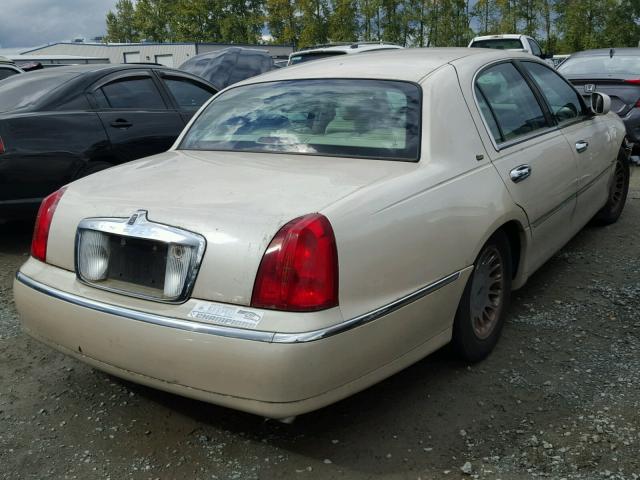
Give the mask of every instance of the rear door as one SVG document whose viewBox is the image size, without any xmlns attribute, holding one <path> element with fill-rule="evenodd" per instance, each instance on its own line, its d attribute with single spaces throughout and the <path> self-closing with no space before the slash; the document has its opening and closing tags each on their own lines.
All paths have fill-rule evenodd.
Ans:
<svg viewBox="0 0 640 480">
<path fill-rule="evenodd" d="M 169 149 L 183 128 L 184 123 L 179 113 L 170 107 L 169 103 L 162 94 L 155 77 L 150 70 L 142 69 L 138 70 L 128 70 L 107 76 L 95 84 L 90 91 L 96 105 L 97 111 L 111 142 L 112 150 L 119 163 L 163 152 Z"/>
<path fill-rule="evenodd" d="M 581 228 L 606 202 L 611 169 L 616 153 L 611 151 L 606 118 L 590 115 L 580 96 L 570 84 L 552 69 L 538 62 L 520 62 L 546 101 L 554 121 L 565 137 L 576 159 L 578 182 L 576 212 L 574 220 L 575 228 Z"/>
<path fill-rule="evenodd" d="M 199 108 L 217 92 L 213 87 L 188 77 L 171 72 L 157 71 L 158 75 L 163 85 L 166 89 L 171 102 L 173 103 L 172 107 L 179 111 L 184 122 L 187 123 Z"/>
<path fill-rule="evenodd" d="M 489 152 L 496 168 L 515 202 L 526 212 L 531 228 L 533 240 L 528 264 L 531 271 L 537 268 L 572 236 L 571 220 L 575 205 L 575 195 L 577 188 L 576 160 L 565 138 L 555 126 L 543 101 L 532 88 L 513 62 L 508 61 L 494 64 L 479 72 L 474 85 L 476 99 L 487 128 L 492 138 L 494 150 Z"/>
</svg>

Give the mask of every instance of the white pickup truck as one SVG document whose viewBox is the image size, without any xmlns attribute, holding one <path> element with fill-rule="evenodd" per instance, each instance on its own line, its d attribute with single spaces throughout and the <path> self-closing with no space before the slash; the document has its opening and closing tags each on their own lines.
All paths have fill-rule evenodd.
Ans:
<svg viewBox="0 0 640 480">
<path fill-rule="evenodd" d="M 497 35 L 480 36 L 473 38 L 468 46 L 470 48 L 490 48 L 526 52 L 543 59 L 551 58 L 550 56 L 544 53 L 536 40 L 529 36 L 520 34 L 503 34 Z"/>
</svg>

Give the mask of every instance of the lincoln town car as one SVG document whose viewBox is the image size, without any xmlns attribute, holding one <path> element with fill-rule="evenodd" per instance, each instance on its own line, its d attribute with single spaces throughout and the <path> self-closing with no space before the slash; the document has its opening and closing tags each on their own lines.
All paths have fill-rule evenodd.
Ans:
<svg viewBox="0 0 640 480">
<path fill-rule="evenodd" d="M 624 208 L 629 182 L 629 144 L 622 121 L 610 111 L 611 99 L 597 92 L 585 100 L 566 80 L 538 58 L 522 53 L 484 49 L 406 49 L 319 60 L 275 71 L 229 86 L 201 107 L 169 151 L 106 170 L 68 184 L 41 202 L 29 260 L 17 272 L 14 297 L 26 332 L 50 346 L 110 374 L 170 392 L 268 417 L 283 420 L 329 405 L 386 378 L 450 343 L 465 361 L 480 361 L 492 351 L 506 322 L 511 293 L 588 223 L 615 223 Z"/>
</svg>

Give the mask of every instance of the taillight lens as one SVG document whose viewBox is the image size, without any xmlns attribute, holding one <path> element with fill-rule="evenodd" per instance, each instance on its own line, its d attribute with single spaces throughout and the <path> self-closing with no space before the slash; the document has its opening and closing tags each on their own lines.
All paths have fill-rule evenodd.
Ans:
<svg viewBox="0 0 640 480">
<path fill-rule="evenodd" d="M 640 85 L 640 79 L 630 79 L 628 80 L 624 80 L 624 82 L 629 84 Z"/>
<path fill-rule="evenodd" d="M 635 105 L 635 108 L 640 108 L 640 100 L 639 98 Z"/>
<path fill-rule="evenodd" d="M 0 154 L 3 154 L 5 151 L 5 145 L 3 140 L 1 136 L 0 139 Z"/>
<path fill-rule="evenodd" d="M 45 198 L 41 204 L 37 215 L 31 248 L 31 255 L 42 262 L 46 262 L 46 258 L 48 238 L 52 219 L 56 208 L 66 188 L 64 187 Z"/>
<path fill-rule="evenodd" d="M 275 236 L 266 251 L 259 267 L 254 286 L 251 305 L 255 307 L 291 311 L 316 311 L 338 306 L 338 261 L 336 243 L 332 227 L 327 218 L 320 214 L 310 214 L 293 220 L 282 227 Z"/>
</svg>

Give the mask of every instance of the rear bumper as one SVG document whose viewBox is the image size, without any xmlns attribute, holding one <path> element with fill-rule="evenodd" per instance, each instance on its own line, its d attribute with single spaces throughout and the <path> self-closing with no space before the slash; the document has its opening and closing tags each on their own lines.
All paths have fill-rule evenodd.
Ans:
<svg viewBox="0 0 640 480">
<path fill-rule="evenodd" d="M 409 303 L 388 311 L 372 320 L 325 335 L 282 334 L 250 331 L 243 337 L 236 335 L 238 329 L 219 327 L 219 331 L 200 331 L 196 328 L 178 328 L 173 325 L 134 320 L 131 315 L 117 314 L 110 305 L 75 297 L 19 274 L 14 284 L 15 300 L 25 331 L 46 344 L 108 373 L 159 389 L 272 418 L 284 418 L 312 411 L 346 397 L 379 381 L 415 362 L 448 342 L 451 336 L 451 328 L 435 331 L 429 328 L 430 317 L 441 319 L 433 325 L 441 325 L 442 315 L 451 318 L 468 273 L 465 271 Z"/>
</svg>

